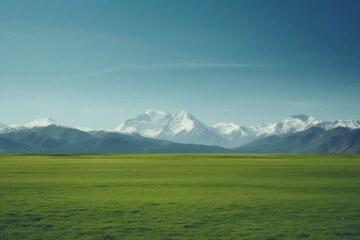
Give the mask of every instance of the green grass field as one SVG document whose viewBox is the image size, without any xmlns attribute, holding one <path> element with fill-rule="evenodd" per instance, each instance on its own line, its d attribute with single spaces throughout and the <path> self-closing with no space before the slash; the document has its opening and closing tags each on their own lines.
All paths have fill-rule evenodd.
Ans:
<svg viewBox="0 0 360 240">
<path fill-rule="evenodd" d="M 0 155 L 0 239 L 177 239 L 332 239 L 360 239 L 360 155 L 172 155 L 140 155 L 88 155 L 70 156 Z"/>
</svg>

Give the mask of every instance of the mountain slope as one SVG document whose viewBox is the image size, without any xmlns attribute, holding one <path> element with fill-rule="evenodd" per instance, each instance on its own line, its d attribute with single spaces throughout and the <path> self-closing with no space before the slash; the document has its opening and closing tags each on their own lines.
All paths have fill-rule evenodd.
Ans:
<svg viewBox="0 0 360 240">
<path fill-rule="evenodd" d="M 303 131 L 290 134 L 277 136 L 275 135 L 269 136 L 252 142 L 243 146 L 234 149 L 235 152 L 271 153 L 356 153 L 360 151 L 359 145 L 360 143 L 360 130 L 351 130 L 353 129 L 339 127 L 328 131 L 318 127 L 313 127 Z"/>
<path fill-rule="evenodd" d="M 50 136 L 63 144 L 71 144 L 84 141 L 92 137 L 92 135 L 86 132 L 84 132 L 74 128 L 66 127 L 58 125 L 47 125 L 49 126 L 39 127 L 34 127 L 31 129 L 44 135 Z"/>
<path fill-rule="evenodd" d="M 10 140 L 14 142 L 28 146 L 32 148 L 34 152 L 38 151 L 39 149 L 56 148 L 62 145 L 63 144 L 59 141 L 50 136 L 46 135 L 43 134 L 35 130 L 24 127 L 6 127 L 0 131 L 0 137 Z"/>
<path fill-rule="evenodd" d="M 88 133 L 75 129 L 54 125 L 50 125 L 43 127 L 32 127 L 31 129 L 26 127 L 18 127 L 6 128 L 0 131 L 0 152 L 29 153 L 144 153 L 148 152 L 161 153 L 169 153 L 173 152 L 192 153 L 225 152 L 228 150 L 215 146 L 208 146 L 200 145 L 175 143 L 167 141 L 148 138 L 143 137 L 137 134 L 130 135 L 113 132 L 98 131 L 92 135 Z"/>
<path fill-rule="evenodd" d="M 344 137 L 342 141 L 337 145 L 337 149 L 334 150 L 341 150 L 341 153 L 360 153 L 360 140 L 359 142 L 360 136 L 360 131 L 359 129 L 355 129 L 355 130 L 351 132 L 352 133 Z"/>
<path fill-rule="evenodd" d="M 0 153 L 22 153 L 31 152 L 31 148 L 30 147 L 23 144 L 18 143 L 2 137 L 0 137 Z"/>
<path fill-rule="evenodd" d="M 219 147 L 213 146 L 209 146 L 189 144 L 185 144 L 175 143 L 167 141 L 148 138 L 143 137 L 138 135 L 130 136 L 125 134 L 117 133 L 104 133 L 101 138 L 92 138 L 80 143 L 78 143 L 66 148 L 65 151 L 69 152 L 90 153 L 159 153 L 197 153 L 220 152 L 226 152 L 227 150 Z"/>
</svg>

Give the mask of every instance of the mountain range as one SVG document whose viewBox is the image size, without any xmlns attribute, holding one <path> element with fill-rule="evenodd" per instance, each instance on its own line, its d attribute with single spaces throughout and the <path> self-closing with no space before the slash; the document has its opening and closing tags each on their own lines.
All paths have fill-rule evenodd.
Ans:
<svg viewBox="0 0 360 240">
<path fill-rule="evenodd" d="M 183 110 L 176 114 L 171 114 L 156 110 L 147 110 L 146 112 L 133 119 L 129 119 L 118 126 L 115 130 L 121 133 L 128 134 L 136 133 L 145 137 L 160 139 L 181 143 L 199 144 L 206 145 L 216 145 L 224 147 L 230 147 L 233 145 L 229 141 L 217 133 L 210 127 L 200 121 L 191 114 Z"/>
<path fill-rule="evenodd" d="M 131 134 L 135 133 L 146 137 L 167 140 L 175 142 L 184 143 L 210 145 L 217 145 L 226 148 L 234 148 L 245 144 L 257 139 L 275 135 L 284 135 L 298 132 L 306 130 L 312 127 L 317 127 L 327 131 L 339 127 L 343 127 L 351 129 L 356 129 L 360 128 L 360 120 L 352 120 L 320 121 L 310 116 L 302 114 L 291 116 L 277 123 L 264 123 L 259 125 L 247 127 L 232 123 L 219 123 L 212 126 L 206 124 L 202 122 L 189 113 L 183 110 L 175 114 L 171 114 L 156 110 L 150 109 L 134 118 L 126 121 L 113 130 L 126 134 Z"/>
<path fill-rule="evenodd" d="M 6 127 L 0 130 L 0 152 L 5 153 L 55 153 L 59 154 L 74 153 L 159 153 L 186 152 L 193 153 L 214 152 L 226 152 L 226 149 L 215 146 L 185 144 L 175 143 L 167 141 L 142 137 L 137 134 L 128 135 L 116 132 L 101 131 L 94 131 L 90 133 L 73 128 L 54 124 L 43 125 L 28 127 L 21 126 L 13 127 Z"/>
<path fill-rule="evenodd" d="M 244 152 L 249 153 L 253 152 L 258 153 L 360 153 L 360 129 L 352 129 L 343 127 L 339 127 L 327 130 L 317 127 L 311 127 L 309 129 L 291 134 L 279 135 L 274 135 L 259 139 L 237 148 L 233 149 L 234 152 Z"/>
<path fill-rule="evenodd" d="M 149 152 L 257 152 L 302 153 L 360 153 L 360 120 L 352 120 L 320 121 L 312 117 L 304 114 L 294 115 L 276 123 L 266 123 L 249 127 L 231 123 L 219 123 L 212 126 L 206 124 L 184 110 L 176 114 L 172 114 L 150 109 L 134 118 L 127 120 L 114 129 L 106 130 L 91 130 L 87 128 L 76 128 L 59 124 L 51 118 L 39 119 L 22 126 L 0 124 L 0 152 L 13 153 L 86 153 Z"/>
</svg>

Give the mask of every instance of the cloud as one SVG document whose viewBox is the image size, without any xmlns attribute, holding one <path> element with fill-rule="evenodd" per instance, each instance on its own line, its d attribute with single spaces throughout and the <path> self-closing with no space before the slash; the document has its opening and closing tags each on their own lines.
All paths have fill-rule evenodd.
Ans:
<svg viewBox="0 0 360 240">
<path fill-rule="evenodd" d="M 98 71 L 92 72 L 90 73 L 77 75 L 77 77 L 89 77 L 102 75 L 110 73 L 128 69 L 149 70 L 170 70 L 193 69 L 210 69 L 233 68 L 255 68 L 266 67 L 266 65 L 254 65 L 250 64 L 230 63 L 190 63 L 192 62 L 186 63 L 187 62 L 183 63 L 164 64 L 152 65 L 122 65 L 116 66 Z"/>
</svg>

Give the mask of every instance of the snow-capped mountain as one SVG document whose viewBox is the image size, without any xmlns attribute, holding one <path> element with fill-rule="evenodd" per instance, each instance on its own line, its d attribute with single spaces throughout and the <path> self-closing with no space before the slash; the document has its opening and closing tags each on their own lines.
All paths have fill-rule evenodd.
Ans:
<svg viewBox="0 0 360 240">
<path fill-rule="evenodd" d="M 317 126 L 326 130 L 330 130 L 339 127 L 343 127 L 352 129 L 356 129 L 360 128 L 360 120 L 337 120 L 331 122 L 327 121 L 319 122 L 317 125 Z"/>
<path fill-rule="evenodd" d="M 15 124 L 5 125 L 0 123 L 0 131 L 4 133 L 5 132 L 9 132 L 24 131 L 29 130 L 29 131 L 33 128 L 41 127 L 45 127 L 53 125 L 56 126 L 62 126 L 58 124 L 57 125 L 56 121 L 50 118 L 45 118 L 41 119 L 38 119 L 31 122 L 23 126 Z"/>
<path fill-rule="evenodd" d="M 45 127 L 51 125 L 58 125 L 55 120 L 54 120 L 51 118 L 44 118 L 42 119 L 38 119 L 31 122 L 25 125 L 25 127 L 31 128 L 38 127 Z"/>
<path fill-rule="evenodd" d="M 301 114 L 297 115 L 294 115 L 287 118 L 277 123 L 267 124 L 263 124 L 256 126 L 250 128 L 254 130 L 256 136 L 260 136 L 279 135 L 292 133 L 296 132 L 303 131 L 320 123 L 319 121 L 312 117 L 307 115 Z"/>
<path fill-rule="evenodd" d="M 170 132 L 170 138 L 166 140 L 168 140 L 177 142 L 182 143 L 187 143 L 207 145 L 216 145 L 224 147 L 230 147 L 233 145 L 229 141 L 215 133 L 212 129 L 189 113 L 184 110 L 172 116 L 172 120 L 166 128 L 166 132 Z"/>
<path fill-rule="evenodd" d="M 171 141 L 182 143 L 209 145 L 216 145 L 226 147 L 233 146 L 230 142 L 223 137 L 220 136 L 209 127 L 187 112 L 183 110 L 175 114 L 171 114 L 156 110 L 151 109 L 133 119 L 130 119 L 119 125 L 115 130 L 116 131 L 129 134 L 136 133 L 146 137 L 154 138 Z"/>
<path fill-rule="evenodd" d="M 156 110 L 151 109 L 133 119 L 128 120 L 118 126 L 115 131 L 127 134 L 131 134 L 136 133 L 146 137 L 166 140 L 183 143 L 192 143 L 208 145 L 218 145 L 224 147 L 230 147 L 243 145 L 256 139 L 266 137 L 272 135 L 279 135 L 290 134 L 303 131 L 315 126 L 326 130 L 330 130 L 337 127 L 345 127 L 353 129 L 360 128 L 360 121 L 352 121 L 348 120 L 344 121 L 339 120 L 332 122 L 322 122 L 311 116 L 300 114 L 291 116 L 277 123 L 265 123 L 251 127 L 243 126 L 233 123 L 218 123 L 213 126 L 209 126 L 201 122 L 191 114 L 183 110 L 176 114 L 171 114 Z"/>
<path fill-rule="evenodd" d="M 0 129 L 0 134 L 4 134 L 11 133 L 21 132 L 25 131 L 29 132 L 32 130 L 28 128 L 23 126 L 20 126 L 12 124 L 10 125 L 9 125 L 4 128 Z"/>
<path fill-rule="evenodd" d="M 279 135 L 293 133 L 306 130 L 307 129 L 314 126 L 320 122 L 310 116 L 301 114 L 297 115 L 291 116 L 277 123 L 264 123 L 256 126 L 248 127 L 242 126 L 232 123 L 219 123 L 213 126 L 217 133 L 222 136 L 235 145 L 238 146 L 245 144 L 257 138 L 264 137 L 272 135 Z"/>
<path fill-rule="evenodd" d="M 53 146 L 60 144 L 71 144 L 83 142 L 93 137 L 100 138 L 109 134 L 123 134 L 130 135 L 135 138 L 144 137 L 170 141 L 178 143 L 208 145 L 215 145 L 228 148 L 240 146 L 250 142 L 271 136 L 288 135 L 305 131 L 313 127 L 316 127 L 328 131 L 340 127 L 351 129 L 360 129 L 360 120 L 354 120 L 319 121 L 312 117 L 304 114 L 294 115 L 276 123 L 265 123 L 258 125 L 248 127 L 233 123 L 220 123 L 210 126 L 199 120 L 191 114 L 183 110 L 176 114 L 172 114 L 157 110 L 150 109 L 135 118 L 127 120 L 113 130 L 94 130 L 86 128 L 75 128 L 59 124 L 54 120 L 50 118 L 39 119 L 22 126 L 12 124 L 8 125 L 0 124 L 0 137 L 5 137 L 13 141 L 18 141 L 19 135 L 23 141 L 30 141 L 40 145 Z"/>
<path fill-rule="evenodd" d="M 115 130 L 116 131 L 129 134 L 133 133 L 137 133 L 143 136 L 152 138 L 156 138 L 161 135 L 164 135 L 164 131 L 167 125 L 168 126 L 172 119 L 172 115 L 156 110 L 150 109 L 133 119 L 126 120 L 126 121 L 118 126 Z"/>
<path fill-rule="evenodd" d="M 253 129 L 243 126 L 238 125 L 234 123 L 219 123 L 213 126 L 214 131 L 225 138 L 235 146 L 239 146 L 247 143 L 255 139 L 256 137 L 256 133 Z"/>
</svg>

